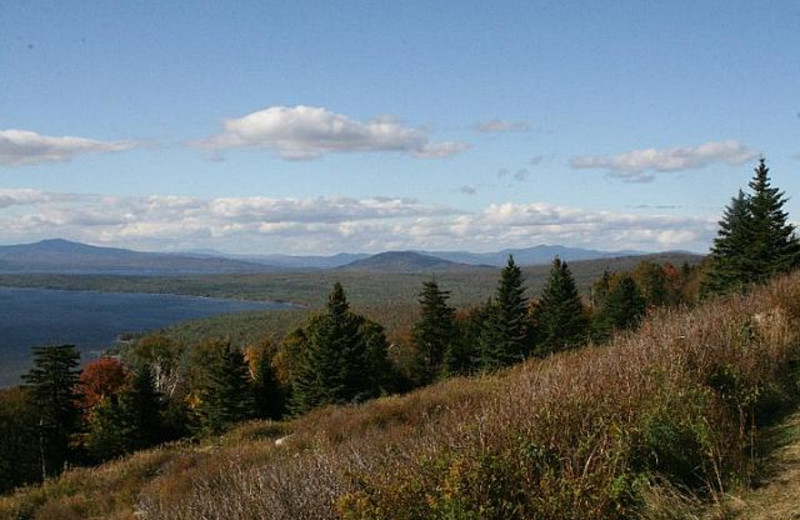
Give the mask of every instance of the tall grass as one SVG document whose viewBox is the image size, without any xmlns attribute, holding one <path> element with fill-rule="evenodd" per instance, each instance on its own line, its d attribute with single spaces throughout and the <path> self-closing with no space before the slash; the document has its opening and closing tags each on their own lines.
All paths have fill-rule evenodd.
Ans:
<svg viewBox="0 0 800 520">
<path fill-rule="evenodd" d="M 505 372 L 472 379 L 453 379 L 402 397 L 384 398 L 359 406 L 322 409 L 285 426 L 295 434 L 278 448 L 269 440 L 250 440 L 261 427 L 257 423 L 235 433 L 219 446 L 176 457 L 143 484 L 132 505 L 140 518 L 156 520 L 253 519 L 587 519 L 674 518 L 681 507 L 692 507 L 699 500 L 711 500 L 751 477 L 753 449 L 760 421 L 789 402 L 798 389 L 796 369 L 800 355 L 800 274 L 779 280 L 746 296 L 710 302 L 693 310 L 660 310 L 645 320 L 640 331 L 621 335 L 604 347 L 590 347 L 523 364 Z M 8 501 L 8 511 L 25 501 L 22 495 Z"/>
</svg>

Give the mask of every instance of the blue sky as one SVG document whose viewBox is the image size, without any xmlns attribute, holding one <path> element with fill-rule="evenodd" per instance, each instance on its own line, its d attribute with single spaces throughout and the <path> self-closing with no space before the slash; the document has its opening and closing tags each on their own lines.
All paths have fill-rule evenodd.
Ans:
<svg viewBox="0 0 800 520">
<path fill-rule="evenodd" d="M 326 253 L 404 249 L 465 249 L 484 251 L 549 243 L 606 249 L 707 250 L 724 204 L 747 182 L 760 155 L 767 157 L 775 183 L 793 197 L 800 189 L 800 4 L 794 1 L 620 2 L 467 2 L 59 2 L 6 0 L 0 7 L 0 243 L 19 243 L 57 236 L 99 244 L 154 250 L 214 249 L 243 253 Z M 800 197 L 787 204 L 792 218 L 800 216 Z"/>
</svg>

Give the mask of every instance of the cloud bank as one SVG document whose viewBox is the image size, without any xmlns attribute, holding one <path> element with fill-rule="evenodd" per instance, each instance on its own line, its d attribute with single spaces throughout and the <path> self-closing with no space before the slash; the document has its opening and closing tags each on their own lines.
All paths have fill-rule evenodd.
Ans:
<svg viewBox="0 0 800 520">
<path fill-rule="evenodd" d="M 294 107 L 276 106 L 251 113 L 240 118 L 229 119 L 223 123 L 223 130 L 220 134 L 190 144 L 198 147 L 219 152 L 239 148 L 272 150 L 285 160 L 310 160 L 332 153 L 363 152 L 396 152 L 420 158 L 447 157 L 464 151 L 470 147 L 466 144 L 452 141 L 432 142 L 425 131 L 404 126 L 390 116 L 382 116 L 366 122 L 358 121 L 341 114 L 334 113 L 324 108 L 299 105 Z"/>
<path fill-rule="evenodd" d="M 618 213 L 555 205 L 544 202 L 492 204 L 479 211 L 469 212 L 404 198 L 380 197 L 358 199 L 343 197 L 288 199 L 261 197 L 232 197 L 209 199 L 169 196 L 114 196 L 44 192 L 38 190 L 0 189 L 0 243 L 16 243 L 59 237 L 99 244 L 152 250 L 212 248 L 233 252 L 260 253 L 331 254 L 341 252 L 376 252 L 393 249 L 439 249 L 487 251 L 549 243 L 608 249 L 666 250 L 673 249 L 706 250 L 716 231 L 716 217 L 710 218 L 629 212 Z"/>
<path fill-rule="evenodd" d="M 673 172 L 702 168 L 715 164 L 740 165 L 757 157 L 758 152 L 747 147 L 734 140 L 708 142 L 695 147 L 681 147 L 662 149 L 649 149 L 635 150 L 617 155 L 587 155 L 575 157 L 569 162 L 574 169 L 604 169 L 609 171 L 610 176 L 618 178 L 626 182 L 650 182 L 655 179 L 654 173 Z"/>
<path fill-rule="evenodd" d="M 130 141 L 104 142 L 86 138 L 65 136 L 61 137 L 46 136 L 30 131 L 10 129 L 8 130 L 0 130 L 0 166 L 9 166 L 32 165 L 49 162 L 59 162 L 68 161 L 79 155 L 124 151 L 136 147 L 138 143 Z"/>
</svg>

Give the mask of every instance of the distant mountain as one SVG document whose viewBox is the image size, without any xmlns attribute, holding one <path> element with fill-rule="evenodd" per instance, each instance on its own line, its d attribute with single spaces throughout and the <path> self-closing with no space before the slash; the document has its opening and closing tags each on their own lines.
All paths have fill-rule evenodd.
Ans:
<svg viewBox="0 0 800 520">
<path fill-rule="evenodd" d="M 117 248 L 100 247 L 59 239 L 50 239 L 31 244 L 0 246 L 0 272 L 11 273 L 127 274 L 190 274 L 256 272 L 265 271 L 264 267 L 255 263 L 216 257 L 141 252 Z"/>
<path fill-rule="evenodd" d="M 539 245 L 534 247 L 519 249 L 505 249 L 501 251 L 490 253 L 455 252 L 449 251 L 422 251 L 421 253 L 460 263 L 474 265 L 489 265 L 497 267 L 505 265 L 509 255 L 513 255 L 515 262 L 522 266 L 549 264 L 557 256 L 569 262 L 628 256 L 636 256 L 648 254 L 644 252 L 631 250 L 617 251 L 603 251 L 552 245 Z"/>
<path fill-rule="evenodd" d="M 409 273 L 466 269 L 474 269 L 475 266 L 459 263 L 433 256 L 411 251 L 391 251 L 370 256 L 367 258 L 355 261 L 339 268 L 346 270 L 354 270 Z"/>
</svg>

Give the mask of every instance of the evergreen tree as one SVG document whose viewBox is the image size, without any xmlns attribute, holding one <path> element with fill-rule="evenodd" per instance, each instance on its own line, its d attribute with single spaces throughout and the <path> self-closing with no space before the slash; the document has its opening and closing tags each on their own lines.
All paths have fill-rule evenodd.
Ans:
<svg viewBox="0 0 800 520">
<path fill-rule="evenodd" d="M 133 451 L 152 446 L 164 440 L 163 429 L 164 424 L 163 415 L 164 408 L 162 397 L 156 389 L 156 382 L 153 369 L 149 364 L 143 363 L 135 367 L 129 375 L 129 383 L 121 392 L 120 401 L 129 431 L 126 451 Z"/>
<path fill-rule="evenodd" d="M 20 486 L 38 481 L 42 478 L 39 449 L 37 413 L 31 402 L 29 394 L 26 390 L 20 387 L 14 387 L 7 389 L 0 389 L 0 495 Z"/>
<path fill-rule="evenodd" d="M 444 355 L 443 362 L 442 377 L 473 374 L 481 368 L 481 356 L 480 341 L 481 331 L 488 315 L 487 307 L 479 306 L 456 315 L 454 323 L 456 328 L 454 341 L 451 341 Z"/>
<path fill-rule="evenodd" d="M 601 278 L 596 281 L 592 286 L 590 295 L 591 305 L 596 309 L 601 308 L 604 304 L 611 287 L 611 275 L 607 269 L 605 269 Z"/>
<path fill-rule="evenodd" d="M 752 217 L 748 198 L 741 189 L 738 194 L 725 209 L 718 233 L 714 241 L 709 259 L 711 267 L 703 283 L 701 290 L 702 295 L 725 292 L 731 290 L 738 290 L 751 281 L 751 271 L 753 267 L 747 253 L 752 234 L 751 228 Z"/>
<path fill-rule="evenodd" d="M 714 242 L 710 257 L 710 268 L 701 290 L 702 295 L 742 290 L 753 283 L 764 283 L 777 274 L 788 272 L 800 263 L 800 243 L 795 234 L 794 226 L 788 223 L 788 214 L 782 209 L 787 200 L 784 193 L 772 186 L 765 162 L 762 158 L 749 185 L 751 192 L 748 196 L 741 191 L 725 210 L 718 234 Z"/>
<path fill-rule="evenodd" d="M 416 385 L 425 385 L 431 383 L 442 374 L 445 354 L 448 350 L 452 351 L 452 345 L 456 339 L 456 331 L 454 315 L 454 309 L 448 306 L 449 292 L 441 290 L 436 282 L 432 280 L 423 284 L 423 289 L 419 296 L 421 311 L 420 317 L 414 327 L 413 336 L 413 342 L 416 349 L 415 380 Z"/>
<path fill-rule="evenodd" d="M 23 378 L 38 417 L 38 430 L 42 478 L 59 473 L 72 454 L 70 447 L 70 438 L 79 431 L 80 411 L 78 404 L 80 397 L 77 389 L 79 381 L 79 355 L 74 345 L 62 345 L 33 348 L 34 366 Z"/>
<path fill-rule="evenodd" d="M 788 222 L 788 214 L 782 209 L 787 201 L 784 193 L 777 188 L 771 186 L 768 169 L 763 158 L 762 158 L 753 178 L 749 184 L 752 194 L 749 200 L 752 240 L 748 248 L 748 255 L 752 263 L 756 268 L 752 274 L 754 283 L 764 283 L 777 274 L 788 272 L 797 265 L 800 258 L 800 243 L 795 235 L 795 227 Z"/>
<path fill-rule="evenodd" d="M 84 447 L 91 461 L 95 463 L 99 463 L 109 459 L 123 455 L 129 451 L 129 436 L 132 432 L 132 428 L 128 422 L 125 411 L 119 402 L 117 394 L 112 396 L 103 396 L 86 415 L 86 433 L 84 441 Z"/>
<path fill-rule="evenodd" d="M 645 313 L 647 305 L 646 300 L 629 273 L 622 273 L 615 281 L 603 305 L 595 316 L 593 334 L 596 341 L 605 341 L 612 335 L 614 330 L 621 330 L 630 329 L 638 325 Z"/>
<path fill-rule="evenodd" d="M 250 387 L 250 379 L 248 367 L 241 352 L 228 343 L 222 346 L 217 356 L 211 359 L 204 386 L 201 390 L 200 401 L 198 411 L 202 432 L 215 434 L 220 433 L 233 424 L 253 416 L 253 410 L 252 391 Z"/>
<path fill-rule="evenodd" d="M 253 379 L 254 399 L 256 416 L 263 419 L 278 419 L 285 413 L 285 396 L 272 364 L 273 351 L 271 342 L 262 346 L 255 361 Z"/>
<path fill-rule="evenodd" d="M 483 369 L 492 370 L 513 364 L 522 360 L 529 354 L 530 346 L 530 333 L 527 312 L 527 299 L 524 295 L 524 279 L 520 268 L 515 264 L 513 256 L 509 256 L 507 264 L 501 272 L 501 276 L 496 291 L 493 305 L 488 309 L 487 316 L 481 338 L 481 353 Z"/>
<path fill-rule="evenodd" d="M 292 386 L 292 408 L 295 413 L 303 413 L 318 406 L 356 402 L 380 395 L 389 365 L 386 354 L 388 347 L 382 327 L 351 311 L 342 287 L 337 281 L 329 297 L 325 313 L 312 318 L 303 332 L 295 332 L 294 336 L 302 343 L 301 358 L 294 370 Z"/>
<path fill-rule="evenodd" d="M 556 257 L 553 262 L 550 272 L 549 277 L 535 311 L 535 320 L 537 324 L 537 354 L 541 356 L 583 344 L 587 341 L 588 323 L 587 314 L 576 287 L 574 279 L 567 263 Z"/>
</svg>

